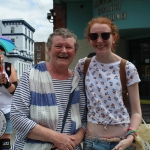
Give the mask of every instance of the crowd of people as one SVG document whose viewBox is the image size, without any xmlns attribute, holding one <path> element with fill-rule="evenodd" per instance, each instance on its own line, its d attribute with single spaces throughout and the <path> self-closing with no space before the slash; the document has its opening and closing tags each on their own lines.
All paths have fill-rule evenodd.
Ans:
<svg viewBox="0 0 150 150">
<path fill-rule="evenodd" d="M 112 21 L 104 17 L 97 17 L 88 22 L 85 34 L 88 41 L 94 51 L 86 57 L 79 60 L 74 70 L 70 70 L 69 67 L 75 58 L 79 45 L 76 35 L 71 31 L 69 29 L 63 28 L 56 29 L 48 38 L 47 43 L 48 52 L 50 59 L 48 62 L 41 62 L 24 72 L 19 82 L 18 87 L 16 83 L 17 79 L 14 67 L 11 65 L 12 72 L 10 77 L 8 77 L 5 70 L 0 75 L 0 90 L 4 89 L 4 93 L 0 94 L 5 99 L 9 98 L 5 107 L 1 101 L 0 109 L 7 115 L 10 116 L 10 121 L 8 118 L 8 127 L 5 134 L 8 135 L 8 139 L 10 139 L 10 134 L 12 131 L 11 123 L 16 134 L 11 150 L 49 150 L 51 149 L 64 150 L 128 150 L 132 149 L 133 142 L 137 134 L 136 131 L 141 122 L 141 111 L 138 84 L 140 80 L 136 67 L 131 62 L 127 61 L 125 68 L 126 76 L 127 80 L 126 84 L 128 91 L 128 96 L 130 101 L 131 113 L 131 117 L 123 101 L 121 80 L 120 79 L 120 66 L 122 58 L 114 53 L 115 47 L 119 39 L 118 28 Z M 90 60 L 86 73 L 84 64 L 89 56 Z M 0 55 L 3 62 L 4 58 L 4 49 L 0 48 Z M 9 93 L 6 98 L 5 93 Z M 4 135 L 2 138 L 7 138 Z M 83 141 L 83 146 L 80 145 Z"/>
</svg>

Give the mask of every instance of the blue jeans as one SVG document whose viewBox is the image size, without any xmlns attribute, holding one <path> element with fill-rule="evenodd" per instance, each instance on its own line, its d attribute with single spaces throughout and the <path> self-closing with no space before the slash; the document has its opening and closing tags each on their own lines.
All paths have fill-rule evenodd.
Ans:
<svg viewBox="0 0 150 150">
<path fill-rule="evenodd" d="M 87 138 L 85 137 L 83 144 L 83 150 L 111 150 L 119 143 L 117 142 L 108 142 L 96 139 Z M 126 149 L 127 150 L 135 150 L 134 147 L 131 146 Z"/>
<path fill-rule="evenodd" d="M 10 112 L 6 114 L 4 114 L 7 122 L 7 128 L 5 132 L 5 134 L 12 134 L 12 125 L 10 121 Z"/>
</svg>

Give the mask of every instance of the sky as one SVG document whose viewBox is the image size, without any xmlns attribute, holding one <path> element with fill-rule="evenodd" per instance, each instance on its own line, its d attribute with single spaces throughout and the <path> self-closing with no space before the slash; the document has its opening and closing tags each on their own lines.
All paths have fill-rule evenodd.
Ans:
<svg viewBox="0 0 150 150">
<path fill-rule="evenodd" d="M 51 34 L 53 31 L 53 23 L 50 23 L 47 19 L 47 13 L 50 13 L 49 9 L 53 9 L 53 0 L 0 0 L 0 20 L 5 19 L 20 19 L 18 18 L 25 20 L 31 26 L 35 29 L 35 31 L 33 35 L 34 42 L 47 42 L 47 39 L 50 33 Z"/>
</svg>

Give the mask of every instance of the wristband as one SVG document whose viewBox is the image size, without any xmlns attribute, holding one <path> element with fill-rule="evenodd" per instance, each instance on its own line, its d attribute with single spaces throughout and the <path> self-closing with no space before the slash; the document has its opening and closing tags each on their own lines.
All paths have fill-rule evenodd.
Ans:
<svg viewBox="0 0 150 150">
<path fill-rule="evenodd" d="M 134 130 L 131 126 L 130 128 L 129 126 L 128 131 L 133 130 Z M 137 132 L 134 132 L 135 136 L 137 136 Z"/>
<path fill-rule="evenodd" d="M 4 86 L 7 90 L 11 85 L 11 83 L 7 80 L 6 84 L 3 83 Z"/>
<path fill-rule="evenodd" d="M 136 130 L 129 130 L 126 135 L 126 137 L 129 135 L 134 134 L 136 137 Z"/>
<path fill-rule="evenodd" d="M 129 126 L 128 131 L 130 130 L 134 130 L 131 126 L 130 128 Z"/>
</svg>

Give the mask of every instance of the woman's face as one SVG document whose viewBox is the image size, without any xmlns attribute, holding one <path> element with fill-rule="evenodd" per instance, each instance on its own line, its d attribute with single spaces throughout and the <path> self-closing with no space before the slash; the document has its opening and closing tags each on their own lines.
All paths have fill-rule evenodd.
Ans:
<svg viewBox="0 0 150 150">
<path fill-rule="evenodd" d="M 52 40 L 52 45 L 50 49 L 49 48 L 50 61 L 52 65 L 56 65 L 60 67 L 66 67 L 68 68 L 72 62 L 75 57 L 75 46 L 74 48 L 75 39 L 73 38 L 64 38 L 61 36 L 57 36 L 59 35 L 55 36 L 54 36 Z"/>
<path fill-rule="evenodd" d="M 90 37 L 88 37 L 89 42 L 94 49 L 96 53 L 101 55 L 110 53 L 111 52 L 111 48 L 114 41 L 113 36 L 111 33 L 111 29 L 110 28 L 107 24 L 103 24 L 95 23 L 90 29 L 90 33 L 95 33 L 100 35 L 96 38 L 95 36 L 94 38 L 92 34 L 90 39 Z"/>
</svg>

